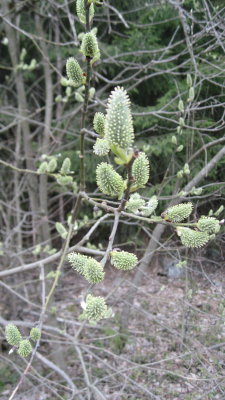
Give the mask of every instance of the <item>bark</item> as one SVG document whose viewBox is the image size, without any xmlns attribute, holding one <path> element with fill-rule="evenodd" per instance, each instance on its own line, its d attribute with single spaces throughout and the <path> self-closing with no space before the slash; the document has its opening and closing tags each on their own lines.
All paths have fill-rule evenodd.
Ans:
<svg viewBox="0 0 225 400">
<path fill-rule="evenodd" d="M 40 41 L 40 47 L 42 51 L 43 57 L 43 64 L 45 83 L 45 109 L 44 128 L 41 149 L 42 154 L 48 154 L 49 150 L 50 140 L 50 134 L 52 119 L 53 95 L 52 73 L 49 66 L 48 51 L 45 41 Z M 42 240 L 47 243 L 51 245 L 51 239 L 49 222 L 48 201 L 48 180 L 47 176 L 43 174 L 40 177 L 39 194 L 39 198 L 42 217 Z M 37 14 L 35 18 L 36 25 L 36 29 L 39 37 L 44 38 L 44 33 L 42 25 L 42 21 Z"/>
<path fill-rule="evenodd" d="M 7 20 L 11 21 L 11 15 L 9 11 L 9 2 L 6 0 L 2 0 L 2 7 L 3 13 L 6 17 L 4 19 L 4 28 L 6 32 L 9 42 L 9 52 L 11 60 L 12 65 L 14 70 L 15 80 L 16 89 L 17 93 L 18 111 L 20 118 L 19 124 L 21 128 L 23 145 L 23 149 L 25 157 L 26 168 L 31 169 L 31 170 L 35 169 L 33 155 L 31 139 L 31 133 L 29 124 L 27 120 L 28 114 L 29 116 L 27 101 L 25 88 L 25 84 L 22 72 L 17 69 L 17 65 L 19 64 L 19 40 L 14 30 L 7 22 Z M 29 197 L 30 206 L 32 213 L 33 241 L 36 244 L 36 237 L 39 236 L 39 225 L 37 222 L 39 210 L 39 205 L 37 193 L 38 186 L 38 182 L 37 177 L 29 174 L 27 176 L 27 181 Z"/>
</svg>

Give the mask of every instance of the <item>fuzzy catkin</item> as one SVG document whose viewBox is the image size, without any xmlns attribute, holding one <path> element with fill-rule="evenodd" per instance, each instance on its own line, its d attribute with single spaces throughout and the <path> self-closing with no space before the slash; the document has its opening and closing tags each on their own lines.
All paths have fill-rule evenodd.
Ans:
<svg viewBox="0 0 225 400">
<path fill-rule="evenodd" d="M 138 260 L 135 254 L 129 252 L 123 251 L 113 251 L 110 253 L 112 265 L 116 266 L 114 267 L 121 270 L 131 270 L 137 265 L 138 261 Z"/>
<path fill-rule="evenodd" d="M 76 0 L 76 7 L 77 15 L 81 23 L 85 24 L 86 22 L 86 13 L 84 0 Z M 92 3 L 89 8 L 89 22 L 93 19 L 94 15 L 94 6 Z"/>
<path fill-rule="evenodd" d="M 29 340 L 22 340 L 19 345 L 18 351 L 17 351 L 20 356 L 23 357 L 27 357 L 31 354 L 32 350 L 32 348 L 31 344 Z"/>
<path fill-rule="evenodd" d="M 127 149 L 132 145 L 134 138 L 134 133 L 132 117 L 130 107 L 130 101 L 126 91 L 121 87 L 116 87 L 111 93 L 108 102 L 107 107 L 107 111 L 105 121 L 105 127 L 106 137 L 110 144 L 117 145 L 123 149 Z"/>
<path fill-rule="evenodd" d="M 100 112 L 96 112 L 94 118 L 93 123 L 93 127 L 94 129 L 99 135 L 104 136 L 105 134 L 105 116 L 104 114 Z"/>
<path fill-rule="evenodd" d="M 83 274 L 85 278 L 89 283 L 96 284 L 102 282 L 104 278 L 105 273 L 104 273 L 102 265 L 97 261 L 94 259 L 90 257 L 88 257 L 84 266 L 84 272 Z"/>
<path fill-rule="evenodd" d="M 100 51 L 98 46 L 98 42 L 95 34 L 91 31 L 86 33 L 85 33 L 82 39 L 81 47 L 80 49 L 84 56 L 96 60 L 100 58 Z"/>
<path fill-rule="evenodd" d="M 192 248 L 199 248 L 207 244 L 210 239 L 210 237 L 207 232 L 202 232 L 196 231 L 192 229 L 184 227 L 179 227 L 178 226 L 177 231 L 178 236 L 180 236 L 181 241 L 184 246 Z"/>
<path fill-rule="evenodd" d="M 71 86 L 77 87 L 83 84 L 83 72 L 78 62 L 75 58 L 71 57 L 67 60 L 66 66 L 66 70 L 69 81 Z"/>
<path fill-rule="evenodd" d="M 132 175 L 135 181 L 136 186 L 141 188 L 142 186 L 143 188 L 148 181 L 149 177 L 150 166 L 149 168 L 149 161 L 145 153 L 144 152 L 140 152 L 134 162 L 132 166 Z"/>
<path fill-rule="evenodd" d="M 96 322 L 106 317 L 107 313 L 107 306 L 103 297 L 98 296 L 96 297 L 89 294 L 87 297 L 86 302 L 86 306 L 85 310 L 82 316 L 90 321 L 94 321 Z"/>
<path fill-rule="evenodd" d="M 122 195 L 124 188 L 124 183 L 122 178 L 113 168 L 110 164 L 106 163 L 103 162 L 97 166 L 96 172 L 96 176 L 97 184 L 100 190 L 101 191 L 105 194 L 114 197 L 118 197 L 119 199 Z"/>
<path fill-rule="evenodd" d="M 73 252 L 73 253 L 68 254 L 67 258 L 72 268 L 77 272 L 81 274 L 84 274 L 84 271 L 85 265 L 87 261 L 88 257 L 84 255 L 77 253 Z"/>
<path fill-rule="evenodd" d="M 186 203 L 183 203 L 169 207 L 166 211 L 162 213 L 162 217 L 166 220 L 168 220 L 172 222 L 180 222 L 187 218 L 188 218 L 191 213 L 193 208 L 193 204 L 190 202 Z"/>
<path fill-rule="evenodd" d="M 217 233 L 218 233 L 220 229 L 220 225 L 218 220 L 216 218 L 212 217 L 203 217 L 205 216 L 201 217 L 197 223 L 197 226 L 199 230 L 204 231 L 210 234 Z"/>
<path fill-rule="evenodd" d="M 7 341 L 10 345 L 15 346 L 19 345 L 19 344 L 22 339 L 21 333 L 20 332 L 18 328 L 13 324 L 8 324 L 5 329 L 5 336 Z"/>
</svg>

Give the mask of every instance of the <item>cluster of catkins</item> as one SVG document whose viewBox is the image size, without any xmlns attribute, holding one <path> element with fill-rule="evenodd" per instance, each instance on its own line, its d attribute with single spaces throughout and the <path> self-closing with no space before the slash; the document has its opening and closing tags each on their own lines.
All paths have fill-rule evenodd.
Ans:
<svg viewBox="0 0 225 400">
<path fill-rule="evenodd" d="M 94 117 L 94 129 L 99 135 L 94 146 L 94 153 L 99 156 L 107 156 L 110 150 L 114 155 L 114 160 L 117 165 L 124 166 L 128 165 L 134 154 L 133 148 L 134 134 L 129 98 L 125 90 L 120 87 L 116 87 L 112 92 L 109 98 L 106 113 L 97 112 Z M 136 154 L 131 168 L 132 182 L 130 189 L 131 194 L 125 208 L 130 212 L 148 217 L 154 212 L 158 204 L 157 196 L 153 196 L 146 202 L 136 191 L 145 186 L 149 178 L 149 161 L 144 151 Z M 213 217 L 201 217 L 193 228 L 181 226 L 177 226 L 177 232 L 183 244 L 188 247 L 200 247 L 204 245 L 219 231 L 220 227 L 219 221 Z M 102 162 L 97 166 L 96 175 L 97 184 L 100 191 L 106 195 L 121 199 L 126 188 L 127 182 L 115 169 L 112 165 L 107 162 Z M 90 257 L 75 253 L 70 253 L 68 259 L 72 268 L 82 275 L 90 283 L 95 284 L 101 282 L 104 278 L 104 272 L 101 263 Z M 84 311 L 81 317 L 93 322 L 107 317 L 109 314 L 105 301 L 102 297 L 96 297 L 88 295 L 84 307 Z M 176 225 L 180 223 L 189 217 L 193 209 L 193 205 L 190 201 L 169 207 L 160 217 L 165 221 L 175 223 Z M 110 254 L 112 263 L 116 268 L 124 270 L 130 270 L 136 266 L 138 261 L 134 254 L 124 251 L 112 251 Z"/>
<path fill-rule="evenodd" d="M 29 339 L 23 339 L 21 333 L 17 327 L 13 324 L 8 324 L 6 327 L 5 332 L 5 336 L 7 341 L 13 348 L 17 348 L 17 353 L 22 357 L 28 357 L 32 352 L 32 348 L 33 350 L 31 343 Z M 31 340 L 35 341 L 35 342 L 40 340 L 41 336 L 41 332 L 39 328 L 35 327 L 34 327 L 30 330 L 30 334 L 29 336 Z"/>
</svg>

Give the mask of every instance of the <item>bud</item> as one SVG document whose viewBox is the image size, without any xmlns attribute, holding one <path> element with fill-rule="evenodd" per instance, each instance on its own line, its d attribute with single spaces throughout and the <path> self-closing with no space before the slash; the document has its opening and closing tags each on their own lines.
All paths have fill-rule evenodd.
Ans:
<svg viewBox="0 0 225 400">
<path fill-rule="evenodd" d="M 73 253 L 68 254 L 67 258 L 72 268 L 77 272 L 81 274 L 84 274 L 84 271 L 85 265 L 87 261 L 88 257 L 84 255 L 82 255 L 78 253 L 73 252 Z"/>
<path fill-rule="evenodd" d="M 84 101 L 84 97 L 78 92 L 76 92 L 75 95 L 76 102 L 77 101 L 81 103 L 85 102 Z"/>
<path fill-rule="evenodd" d="M 20 61 L 22 62 L 27 54 L 27 50 L 24 48 L 22 48 L 22 50 L 20 54 Z"/>
<path fill-rule="evenodd" d="M 18 346 L 22 338 L 21 334 L 18 328 L 13 324 L 8 324 L 5 329 L 5 336 L 8 343 L 13 346 Z"/>
<path fill-rule="evenodd" d="M 181 170 L 177 172 L 177 178 L 181 179 L 183 176 L 183 170 Z"/>
<path fill-rule="evenodd" d="M 124 183 L 122 178 L 113 168 L 110 164 L 106 163 L 103 162 L 97 166 L 96 172 L 96 176 L 97 184 L 100 190 L 100 191 L 109 196 L 121 198 L 122 195 L 124 190 Z"/>
<path fill-rule="evenodd" d="M 85 263 L 84 269 L 84 273 L 83 274 L 86 280 L 90 283 L 95 284 L 103 281 L 105 273 L 103 272 L 103 268 L 101 264 L 97 261 L 94 259 L 90 257 L 88 257 Z"/>
<path fill-rule="evenodd" d="M 47 172 L 48 167 L 48 163 L 45 161 L 41 163 L 37 171 L 39 174 L 43 174 Z"/>
<path fill-rule="evenodd" d="M 184 146 L 182 145 L 181 145 L 177 147 L 176 152 L 181 152 L 183 150 Z"/>
<path fill-rule="evenodd" d="M 214 214 L 216 215 L 214 216 L 219 216 L 220 213 L 224 210 L 224 206 L 222 204 Z"/>
<path fill-rule="evenodd" d="M 93 122 L 93 126 L 95 131 L 102 136 L 106 135 L 105 134 L 105 118 L 104 114 L 100 112 L 96 112 L 94 118 Z"/>
<path fill-rule="evenodd" d="M 77 87 L 83 84 L 83 72 L 79 64 L 75 58 L 71 57 L 67 60 L 66 65 L 66 70 L 70 85 Z"/>
<path fill-rule="evenodd" d="M 189 175 L 190 173 L 190 171 L 188 163 L 185 163 L 183 170 L 185 175 Z"/>
<path fill-rule="evenodd" d="M 29 70 L 31 70 L 31 71 L 35 69 L 37 65 L 37 60 L 36 59 L 32 59 L 30 65 L 29 66 Z"/>
<path fill-rule="evenodd" d="M 197 196 L 202 194 L 203 190 L 203 188 L 199 187 L 201 188 L 197 188 L 194 186 L 191 191 L 190 193 L 194 195 L 198 195 Z"/>
<path fill-rule="evenodd" d="M 40 340 L 41 336 L 41 332 L 39 328 L 35 327 L 33 327 L 30 331 L 30 337 L 33 341 L 37 341 Z"/>
<path fill-rule="evenodd" d="M 178 126 L 177 128 L 177 132 L 178 134 L 182 134 L 182 130 L 181 126 Z"/>
<path fill-rule="evenodd" d="M 192 87 L 190 87 L 189 91 L 188 102 L 190 102 L 194 100 L 195 95 L 194 88 Z"/>
<path fill-rule="evenodd" d="M 72 89 L 69 85 L 66 89 L 66 96 L 69 98 L 71 96 L 72 92 Z"/>
<path fill-rule="evenodd" d="M 70 176 L 58 176 L 57 178 L 57 182 L 58 184 L 63 186 L 72 185 L 73 181 L 73 178 Z"/>
<path fill-rule="evenodd" d="M 132 175 L 135 180 L 135 182 L 136 186 L 140 188 L 146 186 L 144 185 L 148 182 L 149 176 L 149 172 L 150 168 L 149 165 L 149 161 L 145 153 L 144 152 L 140 152 L 138 156 L 135 160 L 132 166 Z"/>
<path fill-rule="evenodd" d="M 47 171 L 50 173 L 52 173 L 56 170 L 57 166 L 57 161 L 55 157 L 53 157 L 49 162 L 47 165 Z"/>
<path fill-rule="evenodd" d="M 103 138 L 103 139 L 98 138 L 97 137 L 96 142 L 93 147 L 93 151 L 96 155 L 101 156 L 106 156 L 110 150 L 109 145 L 107 140 Z"/>
<path fill-rule="evenodd" d="M 67 231 L 63 225 L 62 224 L 62 223 L 57 222 L 55 225 L 55 227 L 57 231 L 61 237 L 61 238 L 66 239 L 68 231 L 67 233 Z"/>
<path fill-rule="evenodd" d="M 22 340 L 19 345 L 18 354 L 22 357 L 28 357 L 32 351 L 32 348 L 31 344 L 29 340 Z"/>
<path fill-rule="evenodd" d="M 85 33 L 82 39 L 81 47 L 81 51 L 85 57 L 91 58 L 94 61 L 98 60 L 100 57 L 100 53 L 96 36 L 92 31 L 90 32 Z"/>
<path fill-rule="evenodd" d="M 172 222 L 180 222 L 187 218 L 188 218 L 191 213 L 193 208 L 193 204 L 190 202 L 186 203 L 183 203 L 169 207 L 166 211 L 162 213 L 162 218 L 166 220 L 168 220 Z"/>
<path fill-rule="evenodd" d="M 69 80 L 68 80 L 64 77 L 62 77 L 60 81 L 61 85 L 65 87 L 69 85 L 70 84 Z"/>
<path fill-rule="evenodd" d="M 86 15 L 85 4 L 84 0 L 77 0 L 76 3 L 76 7 L 77 15 L 81 23 L 85 24 L 86 22 Z M 94 7 L 92 3 L 89 8 L 89 21 L 90 23 L 94 16 Z"/>
<path fill-rule="evenodd" d="M 135 254 L 124 251 L 112 251 L 110 254 L 111 258 L 111 262 L 115 267 L 116 268 L 122 270 L 131 270 L 137 265 L 138 261 L 138 260 Z"/>
<path fill-rule="evenodd" d="M 209 234 L 211 234 L 218 233 L 220 229 L 220 225 L 218 220 L 216 218 L 212 217 L 204 217 L 204 216 L 200 218 L 197 224 L 198 229 L 202 231 L 206 232 Z"/>
<path fill-rule="evenodd" d="M 145 202 L 138 193 L 136 193 L 131 195 L 129 200 L 126 205 L 126 209 L 134 213 L 137 213 L 141 207 L 142 208 L 145 204 Z"/>
<path fill-rule="evenodd" d="M 142 214 L 145 216 L 149 216 L 154 212 L 158 205 L 158 200 L 156 196 L 154 196 L 156 195 L 152 196 L 146 204 L 145 207 L 142 207 Z"/>
<path fill-rule="evenodd" d="M 89 91 L 89 99 L 92 99 L 94 97 L 95 93 L 95 91 L 96 91 L 94 87 L 91 87 Z"/>
<path fill-rule="evenodd" d="M 111 93 L 108 101 L 107 108 L 107 112 L 105 120 L 105 130 L 107 139 L 110 145 L 112 144 L 120 146 L 120 148 L 125 149 L 129 148 L 132 144 L 134 139 L 134 134 L 132 117 L 130 107 L 130 101 L 126 91 L 121 87 L 116 87 Z"/>
<path fill-rule="evenodd" d="M 190 74 L 187 74 L 187 84 L 189 88 L 192 86 L 192 78 Z"/>
<path fill-rule="evenodd" d="M 71 161 L 69 157 L 66 157 L 64 160 L 61 168 L 60 171 L 61 174 L 66 175 L 70 172 L 71 165 Z"/>
<path fill-rule="evenodd" d="M 171 139 L 171 143 L 177 145 L 177 139 L 175 135 L 173 135 Z"/>
<path fill-rule="evenodd" d="M 180 117 L 179 120 L 179 125 L 182 129 L 185 125 L 185 123 L 184 118 Z"/>
<path fill-rule="evenodd" d="M 183 114 L 184 110 L 184 104 L 182 100 L 180 98 L 178 105 L 179 112 L 180 110 Z"/>
<path fill-rule="evenodd" d="M 57 95 L 55 98 L 55 102 L 58 103 L 60 103 L 62 100 L 62 96 L 61 95 Z"/>
<path fill-rule="evenodd" d="M 177 232 L 178 236 L 180 236 L 181 241 L 184 246 L 192 248 L 199 248 L 205 245 L 210 239 L 210 238 L 207 232 L 202 232 L 196 231 L 192 229 L 184 227 L 177 227 Z"/>
</svg>

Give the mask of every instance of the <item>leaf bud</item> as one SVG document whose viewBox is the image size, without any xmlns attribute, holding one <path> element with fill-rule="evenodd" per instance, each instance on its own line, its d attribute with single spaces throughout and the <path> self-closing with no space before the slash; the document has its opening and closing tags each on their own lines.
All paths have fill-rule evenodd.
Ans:
<svg viewBox="0 0 225 400">
<path fill-rule="evenodd" d="M 185 123 L 184 118 L 180 117 L 179 120 L 179 125 L 182 129 L 185 125 Z"/>
<path fill-rule="evenodd" d="M 182 145 L 181 145 L 177 147 L 176 152 L 181 152 L 183 150 L 184 146 Z"/>
<path fill-rule="evenodd" d="M 73 177 L 69 176 L 62 176 L 58 175 L 57 178 L 57 182 L 58 184 L 63 186 L 72 185 L 73 183 Z"/>
<path fill-rule="evenodd" d="M 187 74 L 187 86 L 190 88 L 192 85 L 192 78 L 190 74 Z"/>
<path fill-rule="evenodd" d="M 48 162 L 47 167 L 47 171 L 50 173 L 52 173 L 56 170 L 57 166 L 57 161 L 55 157 L 54 157 Z"/>
<path fill-rule="evenodd" d="M 83 103 L 84 101 L 84 97 L 78 92 L 75 93 L 75 98 L 77 102 Z"/>
<path fill-rule="evenodd" d="M 185 175 L 189 175 L 190 173 L 190 171 L 188 163 L 185 163 L 183 170 Z"/>
<path fill-rule="evenodd" d="M 48 163 L 45 161 L 41 163 L 37 171 L 39 174 L 43 174 L 47 172 L 48 168 Z"/>
<path fill-rule="evenodd" d="M 177 139 L 175 135 L 173 135 L 171 139 L 171 143 L 177 145 Z"/>
<path fill-rule="evenodd" d="M 63 225 L 61 224 L 63 223 L 57 222 L 56 221 L 55 227 L 57 231 L 61 237 L 61 238 L 66 239 L 68 231 L 67 233 L 67 231 Z"/>
<path fill-rule="evenodd" d="M 158 200 L 156 196 L 154 196 L 156 195 L 152 196 L 142 209 L 142 215 L 147 216 L 149 216 L 154 212 L 158 205 Z"/>
<path fill-rule="evenodd" d="M 180 112 L 184 113 L 184 104 L 182 100 L 183 99 L 180 99 L 178 104 L 178 108 Z"/>
<path fill-rule="evenodd" d="M 189 91 L 188 102 L 190 102 L 194 100 L 195 95 L 194 88 L 192 87 L 190 87 Z"/>
<path fill-rule="evenodd" d="M 60 173 L 64 175 L 68 174 L 70 171 L 71 165 L 71 161 L 69 157 L 66 157 L 63 162 L 62 165 L 61 170 L 60 168 Z"/>
<path fill-rule="evenodd" d="M 215 216 L 219 216 L 220 213 L 224 210 L 224 206 L 222 204 L 214 214 Z"/>
<path fill-rule="evenodd" d="M 145 204 L 145 202 L 138 193 L 135 193 L 131 195 L 129 200 L 126 205 L 126 209 L 134 213 L 138 213 L 139 209 L 143 207 Z"/>
</svg>

